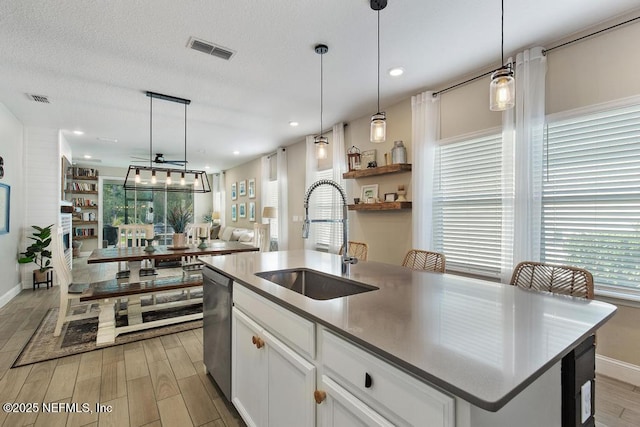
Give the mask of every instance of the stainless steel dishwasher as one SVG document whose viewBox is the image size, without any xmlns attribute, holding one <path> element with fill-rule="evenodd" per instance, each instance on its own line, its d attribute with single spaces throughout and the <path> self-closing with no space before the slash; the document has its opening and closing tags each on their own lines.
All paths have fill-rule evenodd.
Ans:
<svg viewBox="0 0 640 427">
<path fill-rule="evenodd" d="M 203 291 L 204 295 L 203 310 L 203 328 L 204 362 L 207 370 L 229 402 L 231 399 L 231 346 L 232 279 L 225 276 L 205 266 L 203 270 Z"/>
</svg>

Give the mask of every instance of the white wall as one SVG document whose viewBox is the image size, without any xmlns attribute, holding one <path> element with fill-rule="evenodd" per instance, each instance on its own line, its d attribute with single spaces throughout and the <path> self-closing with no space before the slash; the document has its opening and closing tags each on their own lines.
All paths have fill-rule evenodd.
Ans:
<svg viewBox="0 0 640 427">
<path fill-rule="evenodd" d="M 0 235 L 0 269 L 2 273 L 2 280 L 0 280 L 0 307 L 4 305 L 15 295 L 20 291 L 20 277 L 17 259 L 20 252 L 26 249 L 22 244 L 21 238 L 24 226 L 24 209 L 25 205 L 23 176 L 24 164 L 23 149 L 24 145 L 23 134 L 23 126 L 4 105 L 0 102 L 0 155 L 4 160 L 4 178 L 0 179 L 0 183 L 10 185 L 10 226 L 9 233 Z"/>
</svg>

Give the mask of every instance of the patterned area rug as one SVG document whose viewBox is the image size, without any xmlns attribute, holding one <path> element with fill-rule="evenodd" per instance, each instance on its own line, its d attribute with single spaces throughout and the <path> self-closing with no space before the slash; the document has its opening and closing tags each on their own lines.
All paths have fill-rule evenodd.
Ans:
<svg viewBox="0 0 640 427">
<path fill-rule="evenodd" d="M 98 324 L 97 317 L 73 321 L 65 324 L 59 337 L 54 337 L 53 335 L 58 315 L 58 308 L 53 308 L 48 311 L 30 339 L 14 362 L 12 367 L 17 367 L 90 351 L 100 348 L 118 345 L 202 327 L 202 320 L 186 322 L 119 335 L 113 344 L 98 347 L 95 343 L 97 334 Z M 191 306 L 153 311 L 143 313 L 143 320 L 148 321 L 161 319 L 194 313 L 202 312 L 202 303 Z M 117 326 L 123 326 L 127 324 L 126 316 L 122 316 L 117 319 Z"/>
</svg>

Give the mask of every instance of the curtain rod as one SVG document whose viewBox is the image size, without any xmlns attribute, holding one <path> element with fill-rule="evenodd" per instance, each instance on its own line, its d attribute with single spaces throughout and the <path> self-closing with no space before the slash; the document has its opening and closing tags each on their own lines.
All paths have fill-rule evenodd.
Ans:
<svg viewBox="0 0 640 427">
<path fill-rule="evenodd" d="M 544 50 L 542 52 L 544 56 L 551 51 L 574 43 L 593 36 L 610 30 L 630 23 L 635 21 L 640 20 L 640 16 L 633 18 L 597 31 L 575 39 Z M 449 91 L 453 89 L 489 75 L 503 67 L 499 67 L 499 68 L 489 71 L 456 84 L 445 88 L 441 90 L 434 92 L 432 96 L 435 97 L 442 93 Z M 512 62 L 512 66 L 514 66 L 516 62 Z"/>
</svg>

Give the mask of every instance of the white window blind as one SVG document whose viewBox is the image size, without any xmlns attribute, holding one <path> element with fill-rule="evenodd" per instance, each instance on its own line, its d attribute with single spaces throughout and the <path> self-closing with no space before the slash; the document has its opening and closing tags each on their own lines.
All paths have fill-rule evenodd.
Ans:
<svg viewBox="0 0 640 427">
<path fill-rule="evenodd" d="M 436 153 L 436 169 L 434 177 L 434 242 L 436 250 L 445 253 L 447 258 L 447 270 L 470 273 L 490 277 L 499 277 L 501 268 L 503 206 L 502 197 L 502 138 L 500 134 L 494 134 L 439 146 Z"/>
<path fill-rule="evenodd" d="M 314 204 L 314 219 L 341 219 L 339 218 L 333 218 L 333 209 L 335 189 L 327 184 L 316 188 L 312 194 L 310 202 Z M 317 249 L 328 250 L 333 246 L 338 245 L 338 242 L 332 242 L 332 235 L 331 231 L 332 227 L 339 227 L 339 236 L 342 232 L 342 223 L 314 223 L 312 226 L 314 233 L 311 235 L 315 237 L 315 244 Z M 333 180 L 333 169 L 325 169 L 327 170 L 317 171 L 317 180 L 324 179 Z"/>
<path fill-rule="evenodd" d="M 593 274 L 598 291 L 620 293 L 640 291 L 640 105 L 614 109 L 549 123 L 543 168 L 542 219 L 541 240 L 541 257 L 544 262 L 574 265 L 585 268 Z"/>
</svg>

